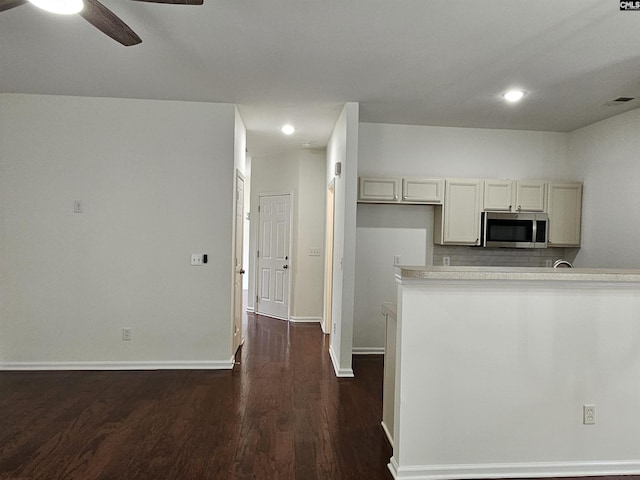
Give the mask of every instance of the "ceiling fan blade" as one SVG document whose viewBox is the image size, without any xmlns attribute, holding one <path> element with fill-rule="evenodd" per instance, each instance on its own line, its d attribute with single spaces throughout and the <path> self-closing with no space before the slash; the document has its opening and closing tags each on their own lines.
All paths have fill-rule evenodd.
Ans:
<svg viewBox="0 0 640 480">
<path fill-rule="evenodd" d="M 203 0 L 133 0 L 136 1 L 146 2 L 153 3 L 174 4 L 177 5 L 203 5 Z"/>
<path fill-rule="evenodd" d="M 97 0 L 84 0 L 84 9 L 78 14 L 92 25 L 113 39 L 125 46 L 130 46 L 138 44 L 142 42 L 139 36 L 117 16 L 103 5 Z"/>
<path fill-rule="evenodd" d="M 26 3 L 26 0 L 0 0 L 0 12 L 14 8 Z"/>
</svg>

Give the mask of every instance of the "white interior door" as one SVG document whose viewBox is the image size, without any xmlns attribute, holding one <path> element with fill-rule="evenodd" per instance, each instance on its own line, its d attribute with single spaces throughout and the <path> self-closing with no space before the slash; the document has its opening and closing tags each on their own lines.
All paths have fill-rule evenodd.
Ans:
<svg viewBox="0 0 640 480">
<path fill-rule="evenodd" d="M 234 306 L 233 351 L 237 351 L 238 347 L 243 343 L 243 330 L 242 325 L 243 307 L 242 303 L 243 281 L 243 276 L 245 272 L 243 265 L 244 216 L 244 177 L 237 171 L 236 180 L 236 202 L 235 259 L 234 296 Z"/>
<path fill-rule="evenodd" d="M 276 195 L 274 196 L 261 196 L 259 204 L 259 217 L 260 221 L 257 266 L 257 301 L 255 311 L 260 314 L 283 319 L 289 319 L 289 294 L 290 264 L 289 259 L 291 195 Z"/>
</svg>

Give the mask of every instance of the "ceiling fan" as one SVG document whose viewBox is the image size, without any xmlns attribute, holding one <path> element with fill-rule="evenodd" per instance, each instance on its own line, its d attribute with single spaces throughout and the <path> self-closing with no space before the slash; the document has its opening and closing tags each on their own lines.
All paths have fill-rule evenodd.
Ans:
<svg viewBox="0 0 640 480">
<path fill-rule="evenodd" d="M 79 5 L 79 10 L 63 12 L 58 11 L 55 13 L 77 13 L 93 26 L 113 39 L 125 46 L 131 46 L 136 45 L 142 42 L 141 38 L 126 24 L 117 16 L 101 3 L 97 0 L 75 0 L 76 5 Z M 158 3 L 184 5 L 202 5 L 204 0 L 133 0 L 154 3 Z M 27 3 L 27 0 L 0 0 L 0 12 L 14 8 Z M 29 0 L 41 8 L 47 8 L 38 4 L 41 2 L 33 0 Z"/>
</svg>

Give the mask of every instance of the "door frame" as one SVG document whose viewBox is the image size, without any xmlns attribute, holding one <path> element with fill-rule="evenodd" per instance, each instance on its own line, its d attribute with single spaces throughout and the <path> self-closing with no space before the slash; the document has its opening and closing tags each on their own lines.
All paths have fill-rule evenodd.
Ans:
<svg viewBox="0 0 640 480">
<path fill-rule="evenodd" d="M 325 236 L 325 260 L 324 283 L 323 308 L 323 317 L 321 325 L 324 334 L 331 335 L 332 312 L 333 296 L 333 260 L 334 238 L 335 216 L 335 178 L 332 179 L 327 188 L 326 203 Z"/>
<path fill-rule="evenodd" d="M 290 321 L 291 317 L 292 289 L 293 281 L 292 283 L 293 271 L 292 263 L 293 252 L 292 254 L 293 247 L 294 215 L 295 196 L 293 191 L 287 192 L 273 192 L 259 193 L 257 196 L 259 208 L 262 197 L 279 196 L 289 196 L 290 201 L 289 222 L 289 252 L 288 256 L 289 266 L 288 296 L 287 309 L 287 316 L 286 321 Z M 258 252 L 260 248 L 261 230 L 261 212 L 258 210 L 258 227 L 256 230 L 256 247 L 253 253 L 255 263 L 254 286 L 254 314 L 261 315 L 259 309 L 258 294 L 260 285 L 259 280 L 259 263 Z"/>
<path fill-rule="evenodd" d="M 233 209 L 234 213 L 234 233 L 233 254 L 234 252 L 233 265 L 232 300 L 232 333 L 231 338 L 232 348 L 234 356 L 239 348 L 244 342 L 243 319 L 244 310 L 243 295 L 243 279 L 238 270 L 246 269 L 243 264 L 244 244 L 245 240 L 244 229 L 244 213 L 246 209 L 245 205 L 244 188 L 246 188 L 246 179 L 240 170 L 236 169 L 234 188 L 234 198 L 235 200 Z M 240 218 L 240 225 L 242 238 L 240 252 L 237 247 L 238 239 L 238 214 L 237 209 L 238 201 L 237 196 L 239 179 L 243 182 L 243 187 L 242 210 Z M 239 339 L 236 346 L 236 338 L 235 331 L 237 314 L 240 316 Z M 239 294 L 240 300 L 239 312 L 237 310 L 237 300 Z M 238 274 L 240 277 L 239 286 L 236 286 Z M 236 263 L 239 258 L 239 265 Z"/>
</svg>

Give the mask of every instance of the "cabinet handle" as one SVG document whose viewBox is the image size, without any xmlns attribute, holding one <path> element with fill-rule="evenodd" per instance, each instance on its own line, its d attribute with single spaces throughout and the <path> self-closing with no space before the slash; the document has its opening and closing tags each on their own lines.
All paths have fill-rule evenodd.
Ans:
<svg viewBox="0 0 640 480">
<path fill-rule="evenodd" d="M 403 199 L 407 200 L 405 199 L 407 199 L 407 195 L 403 195 Z"/>
<path fill-rule="evenodd" d="M 397 200 L 398 199 L 398 195 L 394 195 L 394 200 Z"/>
<path fill-rule="evenodd" d="M 517 210 L 520 211 L 522 209 L 521 205 L 519 205 Z"/>
<path fill-rule="evenodd" d="M 509 206 L 509 211 L 513 210 L 512 209 L 512 205 Z"/>
</svg>

